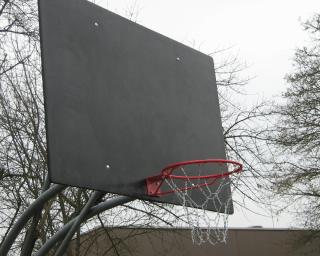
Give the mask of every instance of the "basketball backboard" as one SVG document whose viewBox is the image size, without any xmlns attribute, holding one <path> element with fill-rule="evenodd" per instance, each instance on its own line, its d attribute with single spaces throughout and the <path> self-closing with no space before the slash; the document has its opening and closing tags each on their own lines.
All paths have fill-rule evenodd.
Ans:
<svg viewBox="0 0 320 256">
<path fill-rule="evenodd" d="M 211 57 L 130 21 L 85 0 L 39 0 L 41 44 L 48 147 L 49 173 L 52 182 L 98 190 L 159 202 L 179 204 L 177 198 L 171 194 L 159 197 L 148 196 L 146 190 L 146 178 L 157 174 L 168 164 L 191 159 L 199 159 L 214 158 L 225 159 L 225 151 L 213 62 Z M 222 192 L 224 198 L 230 198 L 230 188 L 226 186 Z M 215 211 L 226 211 L 210 203 L 207 209 Z M 192 196 L 196 202 L 201 196 L 194 190 Z M 232 204 L 228 204 L 227 213 L 233 213 Z"/>
</svg>

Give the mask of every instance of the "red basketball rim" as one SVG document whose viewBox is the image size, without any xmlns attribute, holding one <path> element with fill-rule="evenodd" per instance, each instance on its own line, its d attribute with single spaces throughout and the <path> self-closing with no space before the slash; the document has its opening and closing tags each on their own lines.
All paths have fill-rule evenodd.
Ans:
<svg viewBox="0 0 320 256">
<path fill-rule="evenodd" d="M 236 161 L 223 159 L 207 159 L 203 160 L 193 160 L 174 163 L 167 166 L 161 171 L 162 175 L 163 178 L 180 179 L 205 179 L 225 177 L 235 173 L 241 172 L 243 168 L 242 164 Z M 224 173 L 207 175 L 197 176 L 190 176 L 172 175 L 172 172 L 179 167 L 187 166 L 188 165 L 201 164 L 205 164 L 207 163 L 213 163 L 228 164 L 232 164 L 238 166 L 234 170 L 225 172 Z"/>
<path fill-rule="evenodd" d="M 237 161 L 222 159 L 206 159 L 204 160 L 193 160 L 181 162 L 174 163 L 167 166 L 162 170 L 160 175 L 150 177 L 146 179 L 147 185 L 147 192 L 149 196 L 161 196 L 176 192 L 177 191 L 182 191 L 196 189 L 204 186 L 208 186 L 214 183 L 215 180 L 226 177 L 239 172 L 243 171 L 243 165 Z M 188 176 L 189 175 L 173 175 L 174 170 L 178 169 L 180 167 L 191 165 L 202 164 L 206 164 L 208 163 L 227 164 L 231 164 L 237 166 L 231 171 L 227 171 L 219 174 L 201 175 L 196 176 L 192 175 Z M 214 179 L 213 182 L 208 183 L 204 183 L 193 186 L 188 187 L 180 188 L 176 190 L 161 191 L 160 189 L 163 183 L 167 179 L 176 179 L 189 180 L 198 179 L 196 180 Z"/>
</svg>

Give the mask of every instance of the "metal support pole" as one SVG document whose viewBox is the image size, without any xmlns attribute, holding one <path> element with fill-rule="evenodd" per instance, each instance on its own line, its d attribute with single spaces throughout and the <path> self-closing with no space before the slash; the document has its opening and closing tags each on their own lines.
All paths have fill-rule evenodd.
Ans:
<svg viewBox="0 0 320 256">
<path fill-rule="evenodd" d="M 37 226 L 39 221 L 41 217 L 42 207 L 38 207 L 40 208 L 34 213 L 30 227 L 27 231 L 22 245 L 21 252 L 21 256 L 31 256 L 34 245 L 37 239 L 38 234 L 37 231 Z M 50 186 L 50 179 L 48 175 L 47 175 L 44 182 L 42 187 L 41 194 L 48 190 Z"/>
<path fill-rule="evenodd" d="M 54 185 L 49 189 L 38 197 L 23 213 L 13 226 L 9 232 L 7 236 L 3 242 L 0 249 L 0 255 L 3 256 L 7 255 L 7 254 L 16 238 L 31 216 L 40 208 L 51 198 L 63 190 L 67 186 L 61 185 Z"/>
<path fill-rule="evenodd" d="M 86 204 L 77 217 L 77 218 L 70 229 L 69 230 L 66 236 L 59 247 L 55 254 L 55 256 L 63 256 L 63 255 L 67 248 L 71 239 L 78 228 L 81 224 L 81 222 L 85 219 L 87 214 L 90 209 L 97 201 L 97 200 L 103 193 L 99 191 L 95 191 L 91 196 Z"/>
<path fill-rule="evenodd" d="M 135 200 L 135 198 L 133 198 L 125 196 L 118 196 L 120 197 L 113 198 L 99 204 L 91 208 L 87 215 L 85 217 L 84 221 L 104 211 L 115 207 Z M 34 256 L 46 256 L 49 252 L 55 245 L 58 241 L 59 241 L 66 235 L 68 231 L 73 225 L 77 220 L 78 217 L 76 217 L 70 221 L 48 240 L 46 242 L 39 250 Z"/>
</svg>

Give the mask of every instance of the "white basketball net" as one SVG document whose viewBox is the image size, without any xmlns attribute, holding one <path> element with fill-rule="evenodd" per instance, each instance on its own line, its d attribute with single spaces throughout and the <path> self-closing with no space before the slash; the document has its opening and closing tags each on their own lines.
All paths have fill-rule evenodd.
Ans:
<svg viewBox="0 0 320 256">
<path fill-rule="evenodd" d="M 173 173 L 182 176 L 186 176 L 186 179 L 180 180 L 172 178 L 166 178 L 165 181 L 169 188 L 175 191 L 174 193 L 180 201 L 184 211 L 187 224 L 191 229 L 191 232 L 193 243 L 200 245 L 200 244 L 208 242 L 213 245 L 220 243 L 226 243 L 228 227 L 228 212 L 232 207 L 232 193 L 238 182 L 240 175 L 237 173 L 225 177 L 213 179 L 189 179 L 188 176 L 200 175 L 206 175 L 209 173 L 204 170 L 213 165 L 214 165 L 217 170 L 217 164 L 208 163 L 204 164 L 197 164 L 191 167 L 192 173 L 189 172 L 190 166 L 181 166 L 174 169 Z M 188 190 L 184 190 L 182 188 L 193 187 L 204 183 L 207 185 Z M 232 164 L 224 165 L 223 172 L 227 172 L 225 168 L 234 169 Z M 195 194 L 197 191 L 197 203 L 193 198 L 192 194 Z M 210 209 L 215 209 L 216 212 L 207 211 L 208 207 Z M 199 194 L 201 195 L 200 202 L 199 201 Z M 194 169 L 196 166 L 196 175 Z M 206 168 L 202 168 L 205 164 Z"/>
</svg>

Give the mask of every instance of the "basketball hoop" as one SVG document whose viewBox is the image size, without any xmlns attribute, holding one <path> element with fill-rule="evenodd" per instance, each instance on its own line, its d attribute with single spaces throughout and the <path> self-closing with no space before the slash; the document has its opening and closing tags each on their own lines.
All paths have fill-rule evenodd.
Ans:
<svg viewBox="0 0 320 256">
<path fill-rule="evenodd" d="M 183 207 L 186 217 L 186 221 L 192 232 L 192 238 L 194 243 L 199 244 L 206 242 L 214 244 L 226 241 L 228 222 L 228 217 L 232 210 L 232 201 L 230 187 L 231 184 L 235 186 L 240 176 L 236 175 L 243 170 L 243 165 L 235 161 L 222 159 L 206 159 L 204 160 L 194 160 L 172 164 L 166 167 L 162 170 L 160 175 L 153 176 L 146 179 L 147 191 L 148 195 L 154 197 L 159 197 L 171 194 L 175 194 Z M 201 198 L 199 203 L 199 198 L 194 201 L 194 190 L 197 190 L 197 196 Z M 215 213 L 207 211 L 208 206 L 215 209 Z"/>
</svg>

